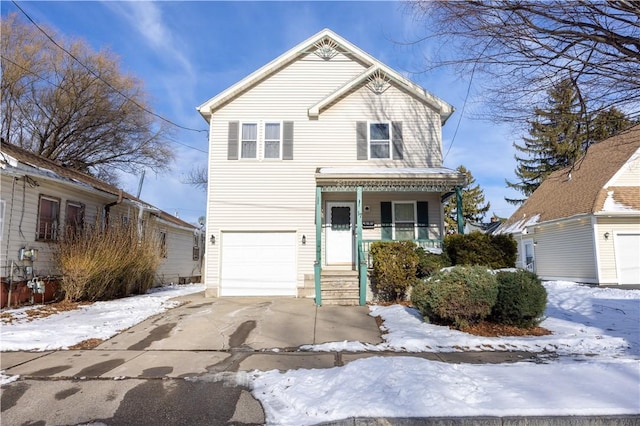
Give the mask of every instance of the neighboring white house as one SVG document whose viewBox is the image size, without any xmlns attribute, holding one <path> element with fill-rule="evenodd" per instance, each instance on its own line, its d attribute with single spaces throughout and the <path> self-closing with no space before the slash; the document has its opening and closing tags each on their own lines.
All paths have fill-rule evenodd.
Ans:
<svg viewBox="0 0 640 426">
<path fill-rule="evenodd" d="M 55 162 L 10 144 L 3 142 L 0 151 L 1 186 L 0 219 L 2 281 L 4 286 L 10 282 L 18 282 L 35 277 L 57 277 L 59 273 L 56 269 L 53 257 L 56 242 L 63 231 L 71 227 L 75 229 L 104 222 L 106 218 L 138 222 L 153 223 L 163 244 L 161 248 L 164 257 L 156 276 L 156 284 L 200 281 L 203 245 L 202 230 L 162 211 L 155 207 L 111 185 L 86 174 L 66 168 Z M 37 256 L 32 257 L 31 249 L 37 250 Z"/>
<path fill-rule="evenodd" d="M 515 213 L 497 230 L 501 233 L 511 233 L 518 242 L 518 266 L 532 270 L 545 280 L 566 280 L 603 285 L 640 285 L 640 124 L 607 140 L 591 145 L 584 157 L 574 167 L 556 171 L 547 178 Z"/>
<path fill-rule="evenodd" d="M 364 304 L 367 297 L 367 250 L 373 240 L 414 240 L 427 248 L 437 250 L 443 237 L 443 199 L 456 194 L 465 183 L 465 175 L 442 167 L 441 127 L 453 112 L 453 108 L 330 30 L 323 30 L 196 108 L 210 125 L 208 205 L 207 209 L 206 294 L 212 297 L 246 295 L 316 297 L 316 303 Z"/>
</svg>

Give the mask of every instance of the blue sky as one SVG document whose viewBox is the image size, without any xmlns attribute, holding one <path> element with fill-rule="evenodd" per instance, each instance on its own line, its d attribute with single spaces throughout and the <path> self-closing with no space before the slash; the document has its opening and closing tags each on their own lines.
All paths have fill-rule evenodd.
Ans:
<svg viewBox="0 0 640 426">
<path fill-rule="evenodd" d="M 401 2 L 311 2 L 131 1 L 125 2 L 105 1 L 47 2 L 23 1 L 18 3 L 33 20 L 55 29 L 65 36 L 83 38 L 94 50 L 109 49 L 120 57 L 122 71 L 133 74 L 143 81 L 155 112 L 184 127 L 206 130 L 208 125 L 195 110 L 197 106 L 324 28 L 329 28 L 454 106 L 456 111 L 443 128 L 443 145 L 446 156 L 444 166 L 452 168 L 463 165 L 470 170 L 491 204 L 491 212 L 507 218 L 516 208 L 503 201 L 505 196 L 516 197 L 520 194 L 505 188 L 505 178 L 514 181 L 515 161 L 513 143 L 520 138 L 511 128 L 471 118 L 474 112 L 482 109 L 478 79 L 473 80 L 471 94 L 465 105 L 469 76 L 460 77 L 452 70 L 441 69 L 427 73 L 422 72 L 429 50 L 440 46 L 407 44 L 423 33 L 424 23 L 416 20 Z M 193 224 L 205 213 L 206 193 L 182 182 L 185 174 L 194 167 L 206 165 L 207 133 L 176 129 L 174 133 L 176 158 L 168 173 L 159 176 L 147 170 L 141 196 L 144 200 Z M 136 194 L 139 178 L 131 175 L 120 179 L 124 190 Z M 1 15 L 16 12 L 25 18 L 11 2 L 1 1 Z M 187 148 L 178 143 L 192 146 L 202 151 Z"/>
</svg>

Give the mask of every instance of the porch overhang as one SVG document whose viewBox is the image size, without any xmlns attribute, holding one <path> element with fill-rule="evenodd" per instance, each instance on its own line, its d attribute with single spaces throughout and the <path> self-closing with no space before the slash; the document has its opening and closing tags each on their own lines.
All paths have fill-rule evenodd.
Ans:
<svg viewBox="0 0 640 426">
<path fill-rule="evenodd" d="M 466 184 L 465 175 L 457 171 L 446 168 L 420 168 L 353 167 L 349 168 L 318 168 L 315 175 L 316 185 L 321 188 L 322 192 L 354 192 L 359 188 L 367 192 L 385 192 L 389 191 L 414 192 L 433 192 L 444 193 L 451 192 Z"/>
<path fill-rule="evenodd" d="M 440 200 L 446 195 L 455 194 L 457 199 L 458 232 L 463 233 L 462 200 L 462 188 L 467 184 L 465 175 L 455 170 L 444 168 L 401 168 L 375 167 L 338 167 L 336 168 L 318 168 L 315 173 L 316 187 L 315 206 L 316 242 L 316 259 L 314 265 L 316 304 L 322 305 L 321 279 L 322 263 L 322 209 L 323 193 L 336 192 L 352 192 L 356 194 L 355 200 L 356 214 L 355 232 L 357 252 L 356 263 L 359 276 L 360 299 L 359 304 L 363 306 L 366 302 L 367 261 L 364 254 L 363 241 L 363 192 L 425 192 L 440 193 Z"/>
</svg>

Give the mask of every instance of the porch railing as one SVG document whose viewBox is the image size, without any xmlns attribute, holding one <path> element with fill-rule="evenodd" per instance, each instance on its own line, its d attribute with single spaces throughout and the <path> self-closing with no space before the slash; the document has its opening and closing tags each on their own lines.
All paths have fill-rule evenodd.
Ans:
<svg viewBox="0 0 640 426">
<path fill-rule="evenodd" d="M 417 240 L 412 240 L 414 243 L 421 247 L 426 251 L 435 251 L 442 250 L 442 240 L 436 239 L 415 239 Z M 380 241 L 391 241 L 389 240 L 362 240 L 362 245 L 358 252 L 362 256 L 361 260 L 362 259 L 366 260 L 367 268 L 373 268 L 372 258 L 369 254 L 370 247 L 372 243 Z"/>
</svg>

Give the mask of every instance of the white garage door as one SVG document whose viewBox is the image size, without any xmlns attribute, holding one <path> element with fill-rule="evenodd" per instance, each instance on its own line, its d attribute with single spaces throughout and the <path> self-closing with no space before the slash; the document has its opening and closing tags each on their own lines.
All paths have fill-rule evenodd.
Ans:
<svg viewBox="0 0 640 426">
<path fill-rule="evenodd" d="M 618 274 L 619 284 L 631 284 L 640 285 L 640 234 L 630 234 L 620 233 L 616 235 L 616 259 Z"/>
<path fill-rule="evenodd" d="M 296 234 L 292 232 L 222 232 L 221 270 L 221 296 L 296 296 L 296 259 L 295 252 Z"/>
</svg>

